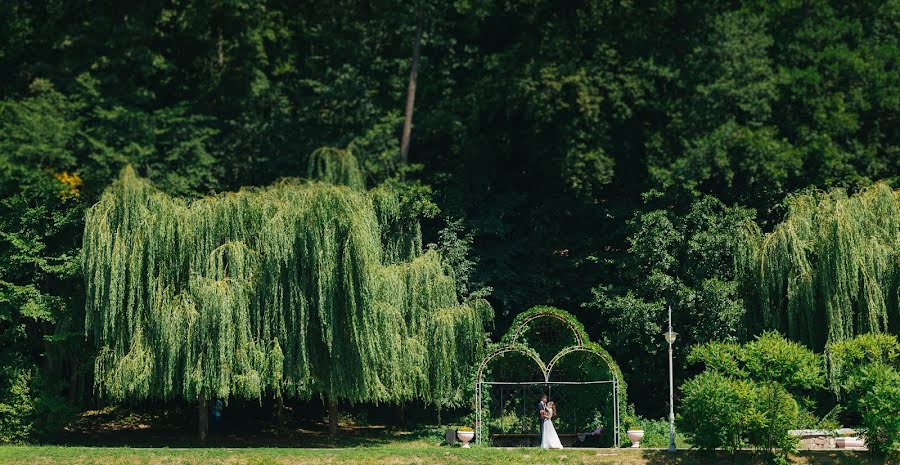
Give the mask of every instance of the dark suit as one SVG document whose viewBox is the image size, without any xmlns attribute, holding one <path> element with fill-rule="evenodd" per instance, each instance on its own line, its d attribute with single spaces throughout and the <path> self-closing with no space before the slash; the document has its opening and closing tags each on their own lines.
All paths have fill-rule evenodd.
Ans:
<svg viewBox="0 0 900 465">
<path fill-rule="evenodd" d="M 545 403 L 543 401 L 539 401 L 537 408 L 537 413 L 539 418 L 540 430 L 541 438 L 543 438 L 543 430 L 544 424 L 542 414 L 546 409 Z"/>
</svg>

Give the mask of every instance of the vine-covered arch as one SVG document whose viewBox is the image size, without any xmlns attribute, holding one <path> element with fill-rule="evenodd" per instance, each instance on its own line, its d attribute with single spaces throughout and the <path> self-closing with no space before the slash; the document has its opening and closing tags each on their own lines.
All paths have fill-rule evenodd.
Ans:
<svg viewBox="0 0 900 465">
<path fill-rule="evenodd" d="M 546 381 L 549 375 L 549 367 L 541 360 L 539 355 L 532 349 L 526 345 L 512 343 L 514 344 L 506 344 L 494 345 L 489 349 L 488 353 L 482 360 L 476 372 L 476 379 L 482 379 L 485 371 L 492 360 L 502 355 L 509 353 L 518 353 L 527 357 L 534 361 L 541 372 Z"/>
<path fill-rule="evenodd" d="M 555 385 L 581 385 L 604 384 L 612 387 L 609 398 L 612 404 L 613 444 L 618 448 L 620 429 L 619 416 L 625 404 L 625 386 L 620 369 L 608 352 L 599 344 L 591 342 L 582 324 L 571 314 L 557 308 L 545 306 L 536 306 L 518 315 L 513 322 L 509 331 L 502 337 L 500 342 L 492 345 L 475 371 L 476 442 L 482 442 L 486 428 L 483 410 L 486 388 L 496 385 L 546 386 Z M 533 362 L 540 371 L 542 380 L 513 379 L 500 381 L 486 379 L 492 374 L 488 367 L 503 356 L 511 353 L 520 355 Z M 590 358 L 601 367 L 605 367 L 605 374 L 595 375 L 596 379 L 557 379 L 553 377 L 573 354 L 581 354 Z M 555 348 L 553 355 L 543 356 L 535 345 L 546 345 L 548 338 L 551 345 L 563 343 L 561 348 Z M 574 375 L 563 371 L 563 377 Z M 540 324 L 552 320 L 552 325 Z M 564 333 L 558 333 L 561 327 Z"/>
<path fill-rule="evenodd" d="M 518 315 L 514 320 L 510 330 L 503 338 L 504 341 L 510 343 L 519 341 L 532 322 L 544 318 L 550 318 L 558 321 L 568 327 L 575 339 L 576 345 L 584 345 L 589 339 L 583 325 L 569 313 L 553 307 L 545 306 L 536 306 Z"/>
<path fill-rule="evenodd" d="M 609 367 L 614 376 L 616 376 L 621 384 L 621 375 L 617 372 L 618 367 L 607 351 L 598 344 L 589 342 L 581 346 L 571 346 L 564 349 L 555 355 L 547 365 L 548 379 L 552 376 L 553 369 L 557 364 L 561 360 L 567 355 L 578 352 L 586 352 L 600 357 Z"/>
</svg>

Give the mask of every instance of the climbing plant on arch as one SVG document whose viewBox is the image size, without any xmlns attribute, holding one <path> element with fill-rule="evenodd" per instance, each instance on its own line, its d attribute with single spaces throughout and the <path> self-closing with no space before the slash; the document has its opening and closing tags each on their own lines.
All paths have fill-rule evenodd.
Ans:
<svg viewBox="0 0 900 465">
<path fill-rule="evenodd" d="M 490 430 L 510 421 L 503 412 L 510 406 L 509 397 L 500 400 L 500 419 L 493 418 L 488 404 L 499 399 L 491 399 L 491 389 L 500 389 L 500 396 L 512 391 L 514 409 L 521 409 L 522 416 L 512 415 L 513 428 L 537 433 L 535 405 L 539 394 L 549 392 L 552 400 L 554 388 L 558 392 L 575 388 L 582 389 L 582 395 L 569 395 L 569 400 L 576 405 L 560 406 L 560 433 L 565 433 L 567 425 L 579 434 L 578 425 L 594 425 L 598 417 L 605 417 L 607 431 L 612 431 L 612 445 L 619 446 L 620 416 L 626 401 L 626 386 L 620 369 L 606 350 L 597 343 L 591 342 L 583 326 L 572 314 L 553 307 L 536 306 L 518 315 L 507 333 L 499 343 L 492 344 L 476 369 L 475 378 L 475 405 L 476 439 L 479 443 L 491 435 Z M 582 424 L 573 420 L 579 415 L 583 418 Z"/>
</svg>

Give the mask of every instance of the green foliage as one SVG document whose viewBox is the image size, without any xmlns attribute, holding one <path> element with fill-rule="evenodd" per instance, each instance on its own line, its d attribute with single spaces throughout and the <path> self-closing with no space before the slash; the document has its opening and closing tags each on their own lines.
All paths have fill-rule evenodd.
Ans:
<svg viewBox="0 0 900 465">
<path fill-rule="evenodd" d="M 749 444 L 750 432 L 764 426 L 766 415 L 758 410 L 756 386 L 752 381 L 731 378 L 714 371 L 708 371 L 682 384 L 682 405 L 680 410 L 678 427 L 687 434 L 691 443 L 697 447 L 704 449 L 712 449 L 723 448 L 732 451 Z"/>
<path fill-rule="evenodd" d="M 74 420 L 78 409 L 67 398 L 59 394 L 63 391 L 64 382 L 44 372 L 35 370 L 31 385 L 31 394 L 34 404 L 31 419 L 33 436 L 42 439 L 53 438 L 69 424 Z"/>
<path fill-rule="evenodd" d="M 52 324 L 66 318 L 65 305 L 70 296 L 58 284 L 76 276 L 78 271 L 77 257 L 79 244 L 71 237 L 80 226 L 80 177 L 67 171 L 74 167 L 73 147 L 78 144 L 78 122 L 73 120 L 73 107 L 45 81 L 36 81 L 32 87 L 35 95 L 20 102 L 3 102 L 0 106 L 0 164 L 0 248 L 6 258 L 0 268 L 0 320 L 15 322 L 2 328 L 6 342 L 20 341 L 42 324 Z"/>
<path fill-rule="evenodd" d="M 900 342 L 895 335 L 874 333 L 860 335 L 848 340 L 828 344 L 825 352 L 828 363 L 828 371 L 829 383 L 834 393 L 840 397 L 846 388 L 846 383 L 856 370 L 865 365 L 874 363 L 897 366 L 900 361 Z"/>
<path fill-rule="evenodd" d="M 360 169 L 367 179 L 369 185 L 377 185 L 392 179 L 420 171 L 423 166 L 412 164 L 403 164 L 400 158 L 399 140 L 396 136 L 397 128 L 401 126 L 403 118 L 399 111 L 391 111 L 379 120 L 348 144 L 348 149 L 359 161 Z"/>
<path fill-rule="evenodd" d="M 900 343 L 895 336 L 884 334 L 863 334 L 850 339 L 829 344 L 826 349 L 826 355 L 829 365 L 829 379 L 833 392 L 840 398 L 845 399 L 849 411 L 857 415 L 860 419 L 867 443 L 871 449 L 882 455 L 896 448 L 900 442 L 900 376 L 897 369 L 900 364 Z"/>
<path fill-rule="evenodd" d="M 776 332 L 766 332 L 746 344 L 712 343 L 695 346 L 688 358 L 690 362 L 703 364 L 707 370 L 682 385 L 683 398 L 681 422 L 692 443 L 704 449 L 724 448 L 733 451 L 746 446 L 767 450 L 778 462 L 785 462 L 787 453 L 796 449 L 796 439 L 788 435 L 788 431 L 798 427 L 801 422 L 809 422 L 810 413 L 803 410 L 794 397 L 824 386 L 821 358 L 804 346 L 787 340 Z"/>
<path fill-rule="evenodd" d="M 796 451 L 798 439 L 789 434 L 789 430 L 796 428 L 800 421 L 800 406 L 791 394 L 779 384 L 774 382 L 758 383 L 756 389 L 757 402 L 760 407 L 756 408 L 765 415 L 765 421 L 750 432 L 750 442 L 753 446 L 766 450 L 774 459 L 776 463 L 783 464 L 791 463 L 786 456 L 791 452 Z"/>
<path fill-rule="evenodd" d="M 382 226 L 373 199 L 367 193 L 329 184 L 283 182 L 268 188 L 245 190 L 189 202 L 164 195 L 128 168 L 87 213 L 83 262 L 88 292 L 86 325 L 99 347 L 94 373 L 97 392 L 114 400 L 153 398 L 258 397 L 267 391 L 354 401 L 402 401 L 414 399 L 456 405 L 461 402 L 459 389 L 480 352 L 484 322 L 490 318 L 490 308 L 482 301 L 458 304 L 453 278 L 444 274 L 438 253 L 428 252 L 394 264 L 382 253 Z"/>
<path fill-rule="evenodd" d="M 893 367 L 879 362 L 864 365 L 850 377 L 847 383 L 848 391 L 853 394 L 849 398 L 852 408 L 859 412 L 866 442 L 868 447 L 880 455 L 884 455 L 900 446 L 900 372 Z"/>
<path fill-rule="evenodd" d="M 82 379 L 85 358 L 81 326 L 83 318 L 78 260 L 85 191 L 82 178 L 77 171 L 76 156 L 84 142 L 78 105 L 55 90 L 48 81 L 39 79 L 32 82 L 28 97 L 15 101 L 0 101 L 0 253 L 4 258 L 0 266 L 0 412 L 0 442 L 24 441 L 45 433 L 59 430 L 43 421 L 49 402 L 66 411 L 71 408 L 57 396 L 66 389 L 77 399 L 77 386 L 70 386 L 68 381 Z M 67 372 L 66 382 L 57 382 Z"/>
<path fill-rule="evenodd" d="M 733 452 L 744 447 L 750 447 L 768 450 L 779 460 L 783 460 L 787 453 L 796 449 L 796 439 L 789 436 L 788 431 L 796 426 L 799 420 L 799 406 L 787 391 L 777 383 L 761 383 L 750 380 L 732 378 L 715 371 L 707 371 L 688 381 L 682 386 L 682 404 L 678 420 L 679 428 L 685 432 L 691 444 L 699 448 L 708 450 L 723 449 Z"/>
<path fill-rule="evenodd" d="M 788 212 L 786 220 L 765 236 L 755 224 L 748 224 L 736 258 L 743 289 L 754 312 L 749 315 L 750 324 L 783 331 L 790 337 L 816 348 L 824 348 L 826 343 L 843 341 L 861 333 L 886 331 L 900 315 L 900 302 L 896 291 L 900 285 L 900 268 L 897 259 L 900 247 L 900 191 L 895 191 L 885 184 L 877 184 L 852 196 L 839 189 L 830 193 L 812 192 L 787 198 Z"/>
<path fill-rule="evenodd" d="M 610 348 L 617 358 L 632 360 L 625 368 L 628 379 L 642 392 L 651 392 L 664 398 L 666 386 L 653 381 L 646 373 L 663 373 L 667 372 L 666 343 L 661 336 L 667 322 L 667 306 L 671 304 L 673 312 L 673 326 L 680 335 L 676 346 L 688 346 L 709 341 L 735 341 L 744 336 L 743 324 L 744 306 L 738 295 L 731 258 L 737 245 L 736 239 L 740 226 L 752 215 L 749 210 L 737 207 L 730 208 L 710 196 L 693 201 L 688 210 L 683 212 L 661 209 L 641 214 L 629 223 L 634 230 L 629 237 L 628 258 L 622 262 L 617 284 L 600 286 L 594 289 L 594 297 L 587 307 L 600 311 L 596 318 L 605 322 L 596 329 L 605 331 L 604 345 Z"/>
<path fill-rule="evenodd" d="M 65 399 L 58 395 L 59 387 L 53 384 L 60 382 L 49 377 L 46 373 L 24 365 L 21 360 L 6 359 L 0 369 L 0 443 L 23 443 L 38 438 L 49 438 L 61 431 L 63 427 L 71 421 L 74 415 L 74 407 Z"/>
<path fill-rule="evenodd" d="M 32 430 L 31 418 L 35 408 L 30 391 L 30 373 L 23 369 L 3 365 L 0 380 L 0 443 L 12 443 L 23 442 L 31 438 Z"/>
<path fill-rule="evenodd" d="M 745 344 L 711 343 L 695 346 L 688 357 L 690 363 L 703 363 L 708 371 L 714 371 L 733 378 L 743 378 L 763 382 L 774 381 L 788 389 L 796 392 L 822 387 L 824 383 L 821 358 L 807 348 L 797 343 L 789 341 L 776 332 L 766 332 Z"/>
<path fill-rule="evenodd" d="M 336 149 L 324 147 L 314 151 L 310 156 L 306 174 L 307 178 L 337 185 L 344 185 L 356 190 L 362 190 L 366 187 L 356 157 L 347 150 Z"/>
<path fill-rule="evenodd" d="M 471 250 L 473 239 L 472 233 L 465 231 L 462 220 L 448 220 L 446 226 L 438 232 L 438 242 L 428 246 L 435 248 L 441 256 L 447 273 L 455 278 L 457 295 L 463 298 L 484 298 L 490 293 L 491 288 L 475 283 L 471 283 L 472 274 L 478 263 L 476 257 L 471 257 Z"/>
</svg>

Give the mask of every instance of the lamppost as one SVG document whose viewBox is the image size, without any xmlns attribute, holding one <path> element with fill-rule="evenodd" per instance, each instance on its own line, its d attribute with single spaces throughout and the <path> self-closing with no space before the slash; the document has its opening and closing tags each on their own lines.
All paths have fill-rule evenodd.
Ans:
<svg viewBox="0 0 900 465">
<path fill-rule="evenodd" d="M 672 331 L 671 314 L 671 305 L 668 305 L 668 311 L 669 323 L 667 332 L 663 333 L 665 339 L 669 346 L 668 350 L 669 360 L 669 404 L 670 408 L 669 417 L 670 426 L 669 431 L 669 446 L 668 450 L 673 453 L 676 449 L 675 440 L 674 411 L 674 398 L 673 375 L 673 345 L 678 334 Z"/>
</svg>

